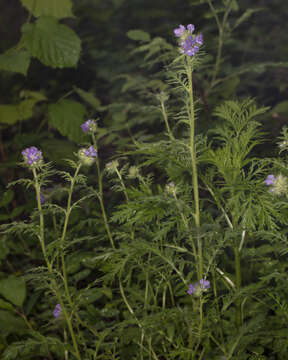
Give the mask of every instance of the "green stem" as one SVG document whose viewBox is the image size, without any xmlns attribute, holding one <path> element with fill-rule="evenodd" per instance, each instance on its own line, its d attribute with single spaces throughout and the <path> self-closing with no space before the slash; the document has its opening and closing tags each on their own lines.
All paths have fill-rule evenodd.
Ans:
<svg viewBox="0 0 288 360">
<path fill-rule="evenodd" d="M 67 274 L 65 262 L 64 249 L 64 243 L 67 231 L 68 224 L 71 211 L 71 206 L 72 196 L 76 179 L 82 165 L 83 164 L 79 163 L 75 171 L 74 177 L 71 179 L 71 183 L 69 191 L 67 204 L 64 222 L 62 234 L 60 241 L 61 260 L 62 266 L 62 272 L 65 291 L 66 296 L 70 305 L 72 304 L 72 302 L 69 290 Z"/>
<path fill-rule="evenodd" d="M 207 0 L 208 4 L 217 24 L 218 30 L 218 42 L 216 60 L 210 85 L 210 89 L 209 90 L 213 88 L 216 84 L 217 83 L 216 79 L 220 68 L 224 39 L 225 32 L 227 20 L 230 12 L 232 4 L 232 0 L 230 0 L 227 6 L 226 7 L 225 12 L 223 16 L 222 23 L 221 23 L 216 10 L 214 6 L 213 5 L 211 0 Z"/>
<path fill-rule="evenodd" d="M 97 156 L 96 161 L 96 163 L 98 179 L 98 183 L 99 193 L 97 197 L 98 197 L 104 222 L 105 229 L 107 233 L 110 243 L 113 249 L 115 249 L 115 246 L 113 238 L 110 229 L 104 204 L 103 195 L 103 186 L 102 177 L 99 160 Z M 92 135 L 93 143 L 94 148 L 97 149 L 97 145 L 96 140 L 94 132 Z"/>
<path fill-rule="evenodd" d="M 236 288 L 238 292 L 240 291 L 242 279 L 241 278 L 241 269 L 240 256 L 239 249 L 236 243 L 234 245 L 235 269 L 236 277 Z M 237 318 L 236 319 L 238 328 L 240 328 L 242 325 L 242 317 L 241 300 L 239 297 L 236 302 L 237 316 Z"/>
<path fill-rule="evenodd" d="M 114 250 L 115 248 L 115 246 L 113 238 L 111 233 L 110 228 L 107 217 L 103 199 L 103 191 L 102 176 L 100 168 L 100 166 L 98 158 L 96 160 L 97 171 L 98 177 L 99 195 L 98 197 L 100 205 L 103 218 L 106 231 L 111 245 Z"/>
<path fill-rule="evenodd" d="M 35 188 L 36 192 L 37 204 L 39 212 L 40 222 L 40 235 L 39 233 L 40 238 L 39 238 L 42 251 L 45 260 L 49 273 L 52 273 L 52 266 L 49 260 L 46 250 L 45 242 L 44 227 L 44 218 L 41 201 L 40 194 L 40 187 L 39 180 L 37 172 L 35 168 L 32 169 L 32 170 L 35 182 Z"/>
<path fill-rule="evenodd" d="M 165 123 L 168 134 L 169 137 L 171 141 L 175 140 L 175 139 L 170 128 L 169 124 L 168 117 L 164 101 L 161 101 L 161 110 Z"/>
<path fill-rule="evenodd" d="M 44 219 L 42 207 L 40 197 L 40 186 L 38 176 L 36 169 L 32 169 L 35 182 L 35 187 L 38 207 L 40 219 L 40 242 L 44 258 L 50 275 L 53 276 L 53 271 L 52 266 L 48 258 L 45 245 L 44 223 Z M 64 315 L 69 331 L 71 336 L 76 358 L 79 360 L 81 360 L 80 352 L 79 351 L 78 346 L 74 332 L 71 321 L 64 304 L 56 281 L 52 278 L 52 284 L 55 290 L 56 296 L 58 300 Z"/>
<path fill-rule="evenodd" d="M 199 194 L 198 180 L 197 165 L 196 155 L 195 138 L 195 117 L 194 110 L 193 89 L 192 74 L 193 70 L 193 66 L 191 58 L 187 56 L 187 73 L 188 79 L 189 101 L 189 109 L 188 113 L 190 126 L 190 149 L 192 166 L 193 188 L 195 208 L 195 212 L 194 216 L 197 235 L 198 259 L 198 268 L 199 280 L 203 278 L 203 267 L 202 250 L 202 246 L 200 234 L 200 217 Z"/>
</svg>

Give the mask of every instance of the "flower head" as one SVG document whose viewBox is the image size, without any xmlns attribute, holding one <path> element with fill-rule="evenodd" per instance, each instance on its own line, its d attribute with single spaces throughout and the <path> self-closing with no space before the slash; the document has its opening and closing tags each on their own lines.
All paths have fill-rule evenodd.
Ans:
<svg viewBox="0 0 288 360">
<path fill-rule="evenodd" d="M 193 24 L 188 24 L 186 30 L 185 26 L 181 25 L 176 29 L 174 31 L 175 36 L 179 38 L 180 52 L 189 56 L 193 56 L 199 51 L 200 47 L 203 43 L 203 39 L 202 34 L 196 35 L 192 35 L 194 31 L 195 28 Z"/>
<path fill-rule="evenodd" d="M 276 195 L 287 195 L 288 191 L 288 179 L 282 175 L 280 173 L 276 178 L 273 174 L 269 174 L 271 175 L 268 175 L 265 181 L 265 185 L 270 186 L 270 190 L 269 191 Z"/>
<path fill-rule="evenodd" d="M 116 172 L 117 168 L 118 170 L 119 164 L 118 160 L 114 160 L 112 161 L 107 163 L 105 167 L 108 173 L 112 174 L 112 173 Z"/>
<path fill-rule="evenodd" d="M 34 146 L 27 148 L 24 150 L 21 153 L 24 159 L 25 164 L 29 166 L 31 168 L 39 167 L 42 164 L 43 160 L 42 152 Z"/>
<path fill-rule="evenodd" d="M 95 120 L 90 119 L 88 120 L 81 125 L 82 131 L 85 133 L 92 132 L 90 133 L 95 133 L 97 129 L 97 125 Z"/>
<path fill-rule="evenodd" d="M 273 174 L 269 174 L 271 175 L 268 175 L 265 181 L 265 184 L 268 186 L 273 185 L 276 179 L 274 175 Z"/>
<path fill-rule="evenodd" d="M 95 160 L 98 156 L 98 153 L 94 146 L 91 146 L 87 148 L 81 148 L 78 152 L 78 156 L 80 160 L 84 165 L 88 165 L 88 166 L 92 165 Z"/>
<path fill-rule="evenodd" d="M 174 195 L 175 197 L 177 190 L 176 186 L 174 182 L 170 182 L 166 185 L 165 189 L 167 193 L 167 194 L 172 195 Z"/>
<path fill-rule="evenodd" d="M 55 318 L 59 318 L 60 317 L 62 313 L 62 309 L 60 304 L 57 304 L 54 309 L 53 311 L 53 315 Z"/>
<path fill-rule="evenodd" d="M 198 282 L 193 284 L 189 284 L 188 291 L 186 292 L 190 295 L 194 294 L 195 296 L 199 297 L 202 293 L 207 291 L 210 287 L 210 281 L 208 280 L 202 279 Z"/>
</svg>

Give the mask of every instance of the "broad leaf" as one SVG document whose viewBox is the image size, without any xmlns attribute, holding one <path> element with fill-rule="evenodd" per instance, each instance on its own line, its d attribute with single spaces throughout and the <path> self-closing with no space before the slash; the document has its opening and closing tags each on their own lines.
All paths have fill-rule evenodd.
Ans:
<svg viewBox="0 0 288 360">
<path fill-rule="evenodd" d="M 25 46 L 33 56 L 40 60 L 43 64 L 55 68 L 72 67 L 76 66 L 79 59 L 81 48 L 81 41 L 74 31 L 65 25 L 59 24 L 55 18 L 46 16 L 38 19 L 36 23 L 23 25 L 22 29 Z"/>
<path fill-rule="evenodd" d="M 21 0 L 23 6 L 27 8 L 35 17 L 44 16 L 51 16 L 55 17 L 59 19 L 69 17 L 74 17 L 72 10 L 72 4 L 71 0 Z"/>
<path fill-rule="evenodd" d="M 19 120 L 18 107 L 17 105 L 0 105 L 0 124 L 3 123 L 11 125 L 15 123 Z"/>
<path fill-rule="evenodd" d="M 15 305 L 20 307 L 22 306 L 26 296 L 26 288 L 24 280 L 21 278 L 12 275 L 7 278 L 0 280 L 0 293 L 5 299 L 9 301 Z"/>
<path fill-rule="evenodd" d="M 85 137 L 81 129 L 81 125 L 84 121 L 84 117 L 86 113 L 85 107 L 78 102 L 64 99 L 55 104 L 49 105 L 49 118 L 52 125 L 64 136 L 68 137 L 69 139 L 78 143 L 84 140 Z"/>
<path fill-rule="evenodd" d="M 13 72 L 20 73 L 24 75 L 26 75 L 30 64 L 30 55 L 28 51 L 21 49 L 23 50 L 17 50 L 13 48 L 0 55 L 0 70 L 10 71 Z"/>
<path fill-rule="evenodd" d="M 33 111 L 34 105 L 40 100 L 33 98 L 35 99 L 28 99 L 24 100 L 20 103 L 17 105 L 0 105 L 0 124 L 3 123 L 5 124 L 12 125 L 18 121 L 25 120 L 31 118 L 33 115 Z"/>
</svg>

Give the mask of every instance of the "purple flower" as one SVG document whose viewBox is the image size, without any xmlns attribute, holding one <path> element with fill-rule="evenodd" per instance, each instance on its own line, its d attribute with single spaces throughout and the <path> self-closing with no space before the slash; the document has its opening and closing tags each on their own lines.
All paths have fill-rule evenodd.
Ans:
<svg viewBox="0 0 288 360">
<path fill-rule="evenodd" d="M 276 180 L 275 176 L 273 174 L 269 174 L 271 175 L 268 175 L 265 181 L 265 183 L 267 186 L 274 185 L 274 184 Z"/>
<path fill-rule="evenodd" d="M 39 166 L 42 163 L 43 159 L 42 152 L 34 146 L 31 147 L 26 149 L 22 151 L 22 155 L 26 164 L 31 167 Z"/>
<path fill-rule="evenodd" d="M 97 128 L 97 124 L 96 124 L 95 120 L 90 120 L 92 119 L 88 120 L 81 125 L 81 127 L 84 133 L 91 132 L 95 132 Z"/>
<path fill-rule="evenodd" d="M 88 166 L 92 165 L 95 161 L 95 157 L 96 159 L 98 157 L 98 153 L 95 147 L 93 146 L 91 146 L 87 148 L 82 148 L 78 151 L 78 155 L 79 159 L 83 165 L 87 165 Z"/>
<path fill-rule="evenodd" d="M 62 313 L 62 309 L 60 304 L 57 304 L 54 309 L 53 311 L 53 315 L 55 318 L 59 318 L 60 317 Z"/>
<path fill-rule="evenodd" d="M 195 294 L 193 295 L 199 296 L 204 292 L 208 290 L 210 287 L 210 281 L 208 280 L 202 279 L 198 282 L 193 284 L 189 284 L 187 293 L 190 295 Z"/>
<path fill-rule="evenodd" d="M 188 32 L 192 34 L 194 32 L 195 28 L 196 27 L 192 24 L 188 24 L 187 27 Z"/>
<path fill-rule="evenodd" d="M 205 290 L 209 288 L 210 288 L 210 282 L 209 280 L 201 279 L 199 282 L 201 289 Z"/>
<path fill-rule="evenodd" d="M 200 47 L 201 44 L 202 46 L 203 41 L 202 34 L 200 34 L 195 37 L 191 36 L 193 35 L 188 36 L 180 45 L 181 45 L 180 53 L 184 53 L 189 56 L 193 56 L 199 51 Z"/>
<path fill-rule="evenodd" d="M 200 47 L 203 43 L 203 38 L 202 34 L 196 35 L 192 35 L 192 32 L 193 34 L 195 28 L 193 24 L 188 24 L 186 30 L 185 26 L 181 25 L 176 29 L 174 31 L 175 36 L 181 38 L 179 39 L 180 47 L 180 52 L 189 56 L 193 56 L 199 51 Z"/>
<path fill-rule="evenodd" d="M 185 29 L 186 31 L 185 26 L 181 25 L 179 25 L 179 28 L 175 29 L 174 28 L 174 33 L 176 37 L 181 37 L 185 31 Z"/>
<path fill-rule="evenodd" d="M 94 157 L 98 157 L 98 154 L 96 149 L 92 146 L 91 146 L 84 151 L 84 152 L 86 156 L 94 158 Z"/>
</svg>

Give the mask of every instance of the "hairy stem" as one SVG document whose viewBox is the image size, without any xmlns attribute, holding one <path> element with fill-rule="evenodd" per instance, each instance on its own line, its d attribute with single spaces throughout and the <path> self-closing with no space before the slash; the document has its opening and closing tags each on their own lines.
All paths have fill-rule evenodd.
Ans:
<svg viewBox="0 0 288 360">
<path fill-rule="evenodd" d="M 200 217 L 199 194 L 198 180 L 197 163 L 196 155 L 195 138 L 195 119 L 194 108 L 193 89 L 192 74 L 193 70 L 193 66 L 191 58 L 187 56 L 187 72 L 188 80 L 189 102 L 189 110 L 188 112 L 190 128 L 190 148 L 192 168 L 193 186 L 195 212 L 194 216 L 197 235 L 198 260 L 198 267 L 199 281 L 203 276 L 203 267 L 202 250 L 202 246 L 200 234 Z"/>
</svg>

